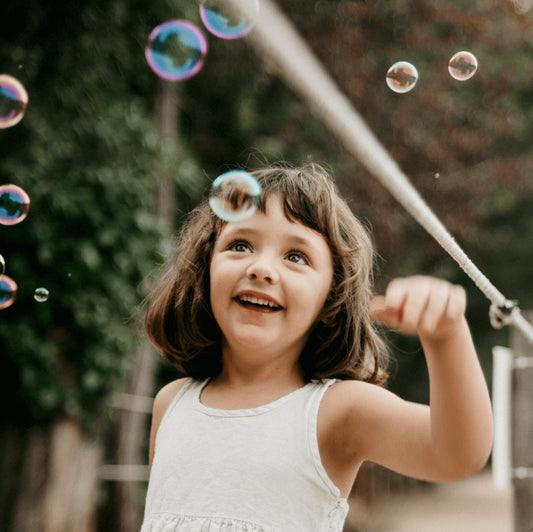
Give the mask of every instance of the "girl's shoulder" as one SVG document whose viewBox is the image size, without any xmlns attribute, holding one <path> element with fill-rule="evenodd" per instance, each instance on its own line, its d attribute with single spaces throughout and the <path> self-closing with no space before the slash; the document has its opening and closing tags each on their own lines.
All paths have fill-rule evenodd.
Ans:
<svg viewBox="0 0 533 532">
<path fill-rule="evenodd" d="M 321 458 L 323 464 L 329 476 L 344 496 L 348 496 L 354 481 L 355 476 L 361 464 L 366 458 L 365 452 L 367 447 L 366 436 L 369 432 L 368 418 L 370 419 L 382 393 L 386 391 L 376 385 L 356 380 L 341 380 L 332 384 L 325 393 L 319 408 L 318 416 L 317 433 Z"/>
<path fill-rule="evenodd" d="M 165 413 L 176 395 L 191 379 L 189 378 L 182 378 L 172 381 L 159 390 L 154 399 L 152 416 L 152 420 L 150 436 L 149 455 L 149 462 L 151 467 L 155 451 L 155 442 L 158 429 Z"/>
<path fill-rule="evenodd" d="M 349 403 L 363 401 L 369 397 L 378 394 L 389 393 L 386 389 L 376 384 L 369 383 L 364 381 L 349 379 L 351 380 L 339 380 L 333 383 L 329 388 L 326 395 L 329 401 L 333 403 L 341 403 L 337 406 L 341 406 L 348 401 Z"/>
<path fill-rule="evenodd" d="M 155 397 L 153 409 L 154 415 L 162 416 L 176 395 L 191 379 L 189 377 L 185 377 L 174 380 L 168 383 L 159 390 Z"/>
<path fill-rule="evenodd" d="M 361 422 L 365 424 L 377 419 L 386 420 L 398 404 L 403 402 L 400 398 L 388 390 L 378 385 L 356 380 L 341 380 L 329 387 L 323 399 L 320 410 L 323 419 L 329 420 L 328 426 L 333 430 L 349 430 L 354 427 L 361 426 Z"/>
</svg>

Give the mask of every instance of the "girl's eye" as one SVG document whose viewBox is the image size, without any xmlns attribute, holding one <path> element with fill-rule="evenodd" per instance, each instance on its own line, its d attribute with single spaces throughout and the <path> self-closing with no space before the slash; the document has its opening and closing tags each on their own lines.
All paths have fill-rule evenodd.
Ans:
<svg viewBox="0 0 533 532">
<path fill-rule="evenodd" d="M 236 241 L 232 243 L 231 243 L 229 247 L 230 251 L 241 252 L 247 252 L 251 251 L 248 243 L 241 241 Z"/>
<path fill-rule="evenodd" d="M 299 264 L 305 265 L 308 264 L 308 260 L 306 256 L 302 253 L 297 251 L 291 251 L 287 256 L 287 260 L 294 263 Z"/>
</svg>

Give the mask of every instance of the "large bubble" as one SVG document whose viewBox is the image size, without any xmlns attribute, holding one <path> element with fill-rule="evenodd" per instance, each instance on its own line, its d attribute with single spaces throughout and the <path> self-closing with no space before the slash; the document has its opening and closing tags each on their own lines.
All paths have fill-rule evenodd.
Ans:
<svg viewBox="0 0 533 532">
<path fill-rule="evenodd" d="M 241 38 L 249 32 L 253 26 L 253 22 L 234 12 L 226 0 L 200 0 L 200 16 L 207 30 L 217 37 L 228 40 Z M 254 4 L 254 8 L 258 11 L 258 0 L 245 0 Z"/>
<path fill-rule="evenodd" d="M 250 217 L 256 212 L 259 202 L 261 191 L 261 186 L 257 180 L 248 172 L 241 170 L 232 170 L 218 176 L 213 182 L 209 199 L 209 203 L 213 211 L 217 216 L 225 221 L 230 222 L 242 221 Z"/>
<path fill-rule="evenodd" d="M 24 190 L 16 185 L 8 184 L 0 186 L 0 224 L 5 225 L 13 225 L 19 223 L 25 219 L 29 211 L 30 199 Z"/>
<path fill-rule="evenodd" d="M 392 91 L 399 93 L 405 93 L 413 89 L 417 82 L 418 78 L 418 72 L 414 65 L 405 61 L 399 61 L 392 65 L 387 72 L 386 79 L 387 84 Z"/>
<path fill-rule="evenodd" d="M 470 52 L 466 51 L 460 51 L 453 55 L 448 64 L 448 71 L 453 78 L 460 81 L 464 81 L 473 77 L 477 70 L 478 66 L 477 58 Z"/>
<path fill-rule="evenodd" d="M 28 102 L 28 95 L 23 85 L 16 79 L 11 76 L 4 74 L 0 74 L 0 129 L 12 127 L 21 121 L 24 115 Z"/>
<path fill-rule="evenodd" d="M 187 79 L 198 73 L 203 66 L 208 47 L 205 37 L 199 28 L 190 22 L 179 19 L 174 19 L 163 23 L 153 29 L 149 36 L 145 51 L 146 60 L 153 71 L 160 77 L 167 80 L 175 81 Z"/>
<path fill-rule="evenodd" d="M 15 299 L 18 288 L 16 282 L 6 275 L 2 275 L 0 278 L 0 310 L 7 308 L 12 305 Z"/>
</svg>

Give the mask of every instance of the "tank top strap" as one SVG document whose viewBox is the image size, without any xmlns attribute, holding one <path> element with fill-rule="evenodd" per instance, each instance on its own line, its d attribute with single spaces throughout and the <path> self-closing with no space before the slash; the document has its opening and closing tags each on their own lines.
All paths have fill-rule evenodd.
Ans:
<svg viewBox="0 0 533 532">
<path fill-rule="evenodd" d="M 340 497 L 340 490 L 331 480 L 324 467 L 321 460 L 318 441 L 318 414 L 321 402 L 328 388 L 339 380 L 337 379 L 323 379 L 311 381 L 316 385 L 312 389 L 308 404 L 307 413 L 307 435 L 309 447 L 317 473 L 323 482 L 327 487 L 333 496 Z"/>
<path fill-rule="evenodd" d="M 171 401 L 161 420 L 160 425 L 164 425 L 169 417 L 171 416 L 178 403 L 183 403 L 186 401 L 192 404 L 194 403 L 195 397 L 198 397 L 201 391 L 210 379 L 206 379 L 202 381 L 188 378 L 187 381 L 176 394 Z"/>
</svg>

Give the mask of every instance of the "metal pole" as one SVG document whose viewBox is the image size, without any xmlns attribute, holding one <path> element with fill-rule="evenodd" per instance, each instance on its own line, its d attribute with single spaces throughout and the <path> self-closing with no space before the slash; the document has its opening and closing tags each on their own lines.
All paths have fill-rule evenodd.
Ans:
<svg viewBox="0 0 533 532">
<path fill-rule="evenodd" d="M 517 327 L 511 327 L 511 348 L 514 356 L 513 365 L 512 430 L 513 475 L 514 497 L 514 532 L 533 532 L 533 526 L 533 346 Z M 533 319 L 533 310 L 522 312 L 531 323 Z"/>
</svg>

